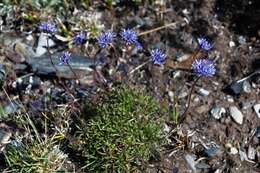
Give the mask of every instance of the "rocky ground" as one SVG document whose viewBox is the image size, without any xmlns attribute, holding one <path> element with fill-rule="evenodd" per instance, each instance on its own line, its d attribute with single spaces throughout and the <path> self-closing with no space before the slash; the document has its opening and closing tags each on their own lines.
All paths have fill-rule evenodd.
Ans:
<svg viewBox="0 0 260 173">
<path fill-rule="evenodd" d="M 248 173 L 260 172 L 260 56 L 260 11 L 260 5 L 257 0 L 247 1 L 202 0 L 178 1 L 156 1 L 152 3 L 122 3 L 115 1 L 111 7 L 102 3 L 92 3 L 88 9 L 80 3 L 65 7 L 69 9 L 65 15 L 61 12 L 56 14 L 47 10 L 43 12 L 41 18 L 39 10 L 25 11 L 30 8 L 22 5 L 15 8 L 3 5 L 1 11 L 0 56 L 0 79 L 4 89 L 0 92 L 1 104 L 5 115 L 19 111 L 21 102 L 36 120 L 38 115 L 34 113 L 35 109 L 40 110 L 49 110 L 57 106 L 69 103 L 73 100 L 95 99 L 95 95 L 106 88 L 112 87 L 116 83 L 126 83 L 130 86 L 147 89 L 151 91 L 161 105 L 170 110 L 176 107 L 180 115 L 184 112 L 191 86 L 196 77 L 191 71 L 174 69 L 167 66 L 155 66 L 151 64 L 147 64 L 131 73 L 136 67 L 149 59 L 146 52 L 139 52 L 135 50 L 125 50 L 119 51 L 120 57 L 117 56 L 117 51 L 101 51 L 97 56 L 98 72 L 94 72 L 91 68 L 95 63 L 93 59 L 87 55 L 95 55 L 97 49 L 93 43 L 94 33 L 108 29 L 119 32 L 121 28 L 134 28 L 139 34 L 139 38 L 144 47 L 149 50 L 155 47 L 160 48 L 166 52 L 168 60 L 181 64 L 184 58 L 194 53 L 198 49 L 197 38 L 204 35 L 212 41 L 214 47 L 207 56 L 215 61 L 217 69 L 216 76 L 209 78 L 201 78 L 197 83 L 192 94 L 190 108 L 183 122 L 177 123 L 170 120 L 165 125 L 165 131 L 169 133 L 169 144 L 161 154 L 161 160 L 153 164 L 149 172 L 171 172 L 175 173 L 198 172 L 231 173 L 235 172 Z M 60 74 L 55 74 L 50 66 L 46 52 L 46 38 L 36 29 L 39 21 L 54 18 L 62 25 L 66 26 L 62 33 L 57 34 L 50 42 L 51 50 L 58 57 L 60 52 L 68 48 L 74 53 L 72 65 L 80 79 L 75 80 L 75 76 L 68 67 L 60 67 Z M 89 30 L 90 38 L 84 47 L 71 48 L 67 45 L 71 31 L 77 31 L 82 29 Z M 65 92 L 64 87 L 57 82 L 61 78 L 62 82 L 71 93 Z M 12 127 L 7 122 L 1 121 L 2 126 Z M 39 54 L 39 59 L 27 58 Z M 189 69 L 191 64 L 183 64 Z M 161 26 L 165 26 L 157 30 L 152 30 Z M 14 100 L 11 105 L 10 100 Z"/>
</svg>

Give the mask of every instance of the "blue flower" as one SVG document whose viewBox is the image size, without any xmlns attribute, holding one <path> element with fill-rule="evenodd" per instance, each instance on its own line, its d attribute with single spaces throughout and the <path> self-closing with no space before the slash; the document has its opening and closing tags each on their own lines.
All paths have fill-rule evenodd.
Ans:
<svg viewBox="0 0 260 173">
<path fill-rule="evenodd" d="M 160 49 L 153 49 L 151 52 L 151 59 L 154 64 L 161 65 L 165 62 L 166 57 L 165 53 L 164 55 Z"/>
<path fill-rule="evenodd" d="M 71 57 L 71 53 L 67 51 L 63 53 L 60 57 L 60 61 L 59 65 L 69 64 L 68 63 Z"/>
<path fill-rule="evenodd" d="M 120 35 L 125 43 L 128 45 L 131 44 L 135 45 L 137 49 L 142 49 L 142 47 L 140 43 L 138 42 L 138 38 L 136 32 L 131 29 L 123 29 L 120 33 Z"/>
<path fill-rule="evenodd" d="M 199 76 L 201 76 L 210 77 L 214 75 L 216 71 L 215 67 L 215 63 L 211 60 L 205 59 L 196 59 L 192 64 L 192 68 L 195 73 Z"/>
<path fill-rule="evenodd" d="M 117 35 L 113 32 L 108 31 L 108 32 L 101 33 L 99 37 L 97 39 L 98 43 L 100 47 L 105 48 L 111 43 L 112 43 L 113 40 L 116 36 Z"/>
<path fill-rule="evenodd" d="M 76 34 L 73 38 L 73 44 L 78 45 L 84 44 L 84 43 L 86 40 L 86 36 L 85 32 L 81 31 L 80 33 Z"/>
<path fill-rule="evenodd" d="M 55 24 L 48 22 L 44 22 L 39 25 L 39 29 L 43 32 L 49 33 L 52 34 L 58 31 L 57 30 L 57 29 Z"/>
<path fill-rule="evenodd" d="M 200 48 L 206 51 L 210 51 L 208 50 L 212 49 L 213 45 L 205 38 L 203 37 L 201 37 L 197 39 L 199 44 Z"/>
</svg>

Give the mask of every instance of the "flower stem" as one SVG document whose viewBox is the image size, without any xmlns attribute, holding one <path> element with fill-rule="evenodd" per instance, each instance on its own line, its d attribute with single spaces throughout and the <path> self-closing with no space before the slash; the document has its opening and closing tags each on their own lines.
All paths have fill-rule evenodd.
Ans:
<svg viewBox="0 0 260 173">
<path fill-rule="evenodd" d="M 72 67 L 69 63 L 68 61 L 67 64 L 74 75 L 75 77 L 75 79 L 79 79 L 77 75 L 74 71 Z"/>
<path fill-rule="evenodd" d="M 56 72 L 56 76 L 58 77 L 58 83 L 61 84 L 61 85 L 64 89 L 66 91 L 71 95 L 74 100 L 75 98 L 71 90 L 64 85 L 61 81 L 61 79 L 58 73 L 58 69 L 57 68 L 53 62 L 52 57 L 52 55 L 50 51 L 49 44 L 49 38 L 47 35 L 47 50 L 51 63 L 54 68 Z"/>
<path fill-rule="evenodd" d="M 185 120 L 186 116 L 187 112 L 188 113 L 190 105 L 191 99 L 192 94 L 196 84 L 201 77 L 198 77 L 193 83 L 191 87 L 191 88 L 188 98 L 188 103 L 187 101 L 188 104 L 183 114 L 181 115 L 179 123 L 181 123 Z"/>
</svg>

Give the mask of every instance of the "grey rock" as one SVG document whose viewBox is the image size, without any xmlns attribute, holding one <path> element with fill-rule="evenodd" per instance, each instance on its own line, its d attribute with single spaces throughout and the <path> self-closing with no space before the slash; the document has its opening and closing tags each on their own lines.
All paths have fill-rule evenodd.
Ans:
<svg viewBox="0 0 260 173">
<path fill-rule="evenodd" d="M 244 117 L 241 111 L 235 106 L 231 106 L 229 109 L 231 117 L 233 118 L 236 123 L 241 124 L 243 123 L 243 117 Z"/>
<path fill-rule="evenodd" d="M 259 119 L 260 117 L 260 104 L 255 104 L 257 105 L 253 105 L 255 106 L 253 107 L 255 112 L 256 112 L 256 113 Z"/>
<path fill-rule="evenodd" d="M 239 82 L 235 82 L 231 84 L 230 88 L 233 92 L 235 94 L 240 94 L 242 92 L 243 88 L 243 81 L 237 81 Z"/>
<path fill-rule="evenodd" d="M 4 111 L 5 116 L 9 115 L 7 114 L 15 113 L 17 110 L 18 112 L 18 110 L 20 107 L 18 103 L 14 101 L 11 102 L 9 102 L 6 106 L 5 104 Z"/>
<path fill-rule="evenodd" d="M 245 110 L 246 110 L 252 107 L 254 103 L 254 101 L 245 101 L 247 102 L 243 102 L 242 105 L 242 109 Z"/>
<path fill-rule="evenodd" d="M 195 157 L 191 155 L 187 154 L 186 156 L 185 154 L 185 160 L 190 168 L 190 170 L 191 168 L 193 172 L 197 172 L 196 167 Z"/>
<path fill-rule="evenodd" d="M 218 152 L 220 148 L 219 146 L 213 146 L 209 148 L 207 148 L 204 150 L 205 154 L 209 157 L 214 157 Z"/>
<path fill-rule="evenodd" d="M 240 159 L 241 161 L 248 160 L 247 155 L 244 151 L 239 150 Z"/>
<path fill-rule="evenodd" d="M 216 119 L 220 119 L 226 112 L 225 108 L 217 106 L 216 106 L 212 108 L 210 112 L 211 115 Z"/>
<path fill-rule="evenodd" d="M 253 160 L 255 160 L 256 152 L 256 150 L 250 145 L 249 144 L 248 151 L 248 159 Z"/>
<path fill-rule="evenodd" d="M 40 57 L 36 57 L 28 59 L 27 60 L 28 64 L 30 64 L 32 68 L 32 70 L 38 74 L 43 75 L 49 75 L 47 76 L 55 75 L 59 76 L 63 78 L 74 78 L 75 76 L 73 72 L 71 70 L 69 66 L 65 65 L 59 65 L 59 58 L 62 54 L 61 53 L 57 53 L 52 55 L 52 60 L 56 68 L 57 69 L 54 68 L 48 55 L 49 54 L 44 54 L 44 55 Z M 77 75 L 77 77 L 81 78 L 84 76 L 92 74 L 93 70 L 94 63 L 93 59 L 88 58 L 80 55 L 72 54 L 71 56 L 70 65 L 73 70 Z"/>
</svg>

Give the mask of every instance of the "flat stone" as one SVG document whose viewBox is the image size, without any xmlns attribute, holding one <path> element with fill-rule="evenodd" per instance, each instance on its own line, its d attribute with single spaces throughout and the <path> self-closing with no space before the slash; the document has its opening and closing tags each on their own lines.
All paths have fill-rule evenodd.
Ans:
<svg viewBox="0 0 260 173">
<path fill-rule="evenodd" d="M 260 104 L 255 104 L 257 105 L 253 105 L 255 106 L 253 107 L 259 119 L 260 117 Z"/>
<path fill-rule="evenodd" d="M 243 123 L 243 115 L 241 111 L 235 106 L 231 106 L 229 109 L 231 117 L 233 118 L 236 123 L 241 124 Z"/>
</svg>

